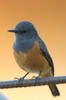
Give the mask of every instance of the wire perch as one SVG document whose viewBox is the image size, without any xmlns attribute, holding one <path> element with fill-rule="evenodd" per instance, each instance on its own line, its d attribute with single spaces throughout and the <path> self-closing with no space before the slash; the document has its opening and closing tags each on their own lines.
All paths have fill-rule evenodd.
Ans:
<svg viewBox="0 0 66 100">
<path fill-rule="evenodd" d="M 52 84 L 62 84 L 66 83 L 66 76 L 59 76 L 57 77 L 53 77 L 41 78 L 37 80 L 35 79 L 25 79 L 21 81 L 17 80 L 4 81 L 0 81 L 0 89 L 11 88 L 24 87 L 37 86 L 45 85 Z"/>
</svg>

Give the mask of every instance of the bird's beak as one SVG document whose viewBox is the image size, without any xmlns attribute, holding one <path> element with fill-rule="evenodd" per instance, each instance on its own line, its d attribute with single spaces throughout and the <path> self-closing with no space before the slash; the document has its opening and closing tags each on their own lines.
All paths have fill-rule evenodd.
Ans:
<svg viewBox="0 0 66 100">
<path fill-rule="evenodd" d="M 17 32 L 17 30 L 15 29 L 11 29 L 13 30 L 8 30 L 8 32 Z"/>
</svg>

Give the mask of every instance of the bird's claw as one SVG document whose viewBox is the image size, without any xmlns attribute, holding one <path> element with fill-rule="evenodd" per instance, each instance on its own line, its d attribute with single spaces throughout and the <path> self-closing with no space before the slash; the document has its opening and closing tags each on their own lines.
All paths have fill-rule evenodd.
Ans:
<svg viewBox="0 0 66 100">
<path fill-rule="evenodd" d="M 34 77 L 36 76 L 32 76 L 32 79 L 40 79 L 40 77 L 38 76 Z"/>
<path fill-rule="evenodd" d="M 15 77 L 14 80 L 18 80 L 20 78 Z"/>
<path fill-rule="evenodd" d="M 34 86 L 40 78 L 39 76 L 36 77 L 34 76 L 31 78 L 36 80 L 35 81 Z"/>
<path fill-rule="evenodd" d="M 24 77 L 20 77 L 20 78 L 15 77 L 14 80 L 23 81 L 24 79 Z"/>
<path fill-rule="evenodd" d="M 38 76 L 36 77 L 35 78 L 36 81 L 40 79 L 40 77 Z"/>
<path fill-rule="evenodd" d="M 15 77 L 14 80 L 23 81 L 25 77 L 30 73 L 28 71 L 24 76 L 19 78 Z"/>
<path fill-rule="evenodd" d="M 19 82 L 24 80 L 24 77 L 22 77 L 18 79 L 19 81 Z"/>
<path fill-rule="evenodd" d="M 32 76 L 32 79 L 35 79 L 35 76 Z"/>
</svg>

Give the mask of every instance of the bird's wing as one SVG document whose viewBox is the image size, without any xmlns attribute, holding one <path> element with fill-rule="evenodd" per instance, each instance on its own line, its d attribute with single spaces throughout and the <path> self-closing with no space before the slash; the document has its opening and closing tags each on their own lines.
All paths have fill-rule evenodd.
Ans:
<svg viewBox="0 0 66 100">
<path fill-rule="evenodd" d="M 43 55 L 47 60 L 52 69 L 52 72 L 54 76 L 54 65 L 51 57 L 49 53 L 45 44 L 41 39 L 39 36 L 37 39 L 36 37 L 37 42 L 39 43 L 39 47 Z"/>
</svg>

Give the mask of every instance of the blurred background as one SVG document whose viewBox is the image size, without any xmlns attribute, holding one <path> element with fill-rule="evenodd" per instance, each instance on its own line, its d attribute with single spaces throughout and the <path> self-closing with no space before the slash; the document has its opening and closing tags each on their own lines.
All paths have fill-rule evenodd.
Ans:
<svg viewBox="0 0 66 100">
<path fill-rule="evenodd" d="M 61 76 L 66 75 L 66 0 L 4 0 L 0 0 L 0 81 L 11 80 L 12 80 L 16 77 L 18 77 L 18 78 L 24 75 L 27 72 L 25 72 L 21 69 L 20 68 L 16 63 L 13 56 L 13 51 L 12 47 L 14 40 L 14 35 L 11 33 L 7 33 L 8 29 L 12 29 L 18 22 L 22 21 L 27 20 L 33 23 L 35 26 L 40 36 L 43 40 L 47 46 L 48 49 L 53 59 L 55 67 L 55 76 Z M 61 100 L 65 100 L 66 98 L 66 84 L 62 84 L 58 85 L 59 90 L 61 94 L 60 97 L 58 97 L 54 98 L 51 94 L 49 89 L 48 86 L 32 87 L 23 88 L 5 89 L 0 89 L 0 91 L 1 93 L 6 95 L 9 99 L 10 100 L 39 100 L 43 99 L 50 100 L 56 100 L 60 99 Z M 30 78 L 36 74 L 31 74 L 26 77 L 29 78 Z"/>
</svg>

